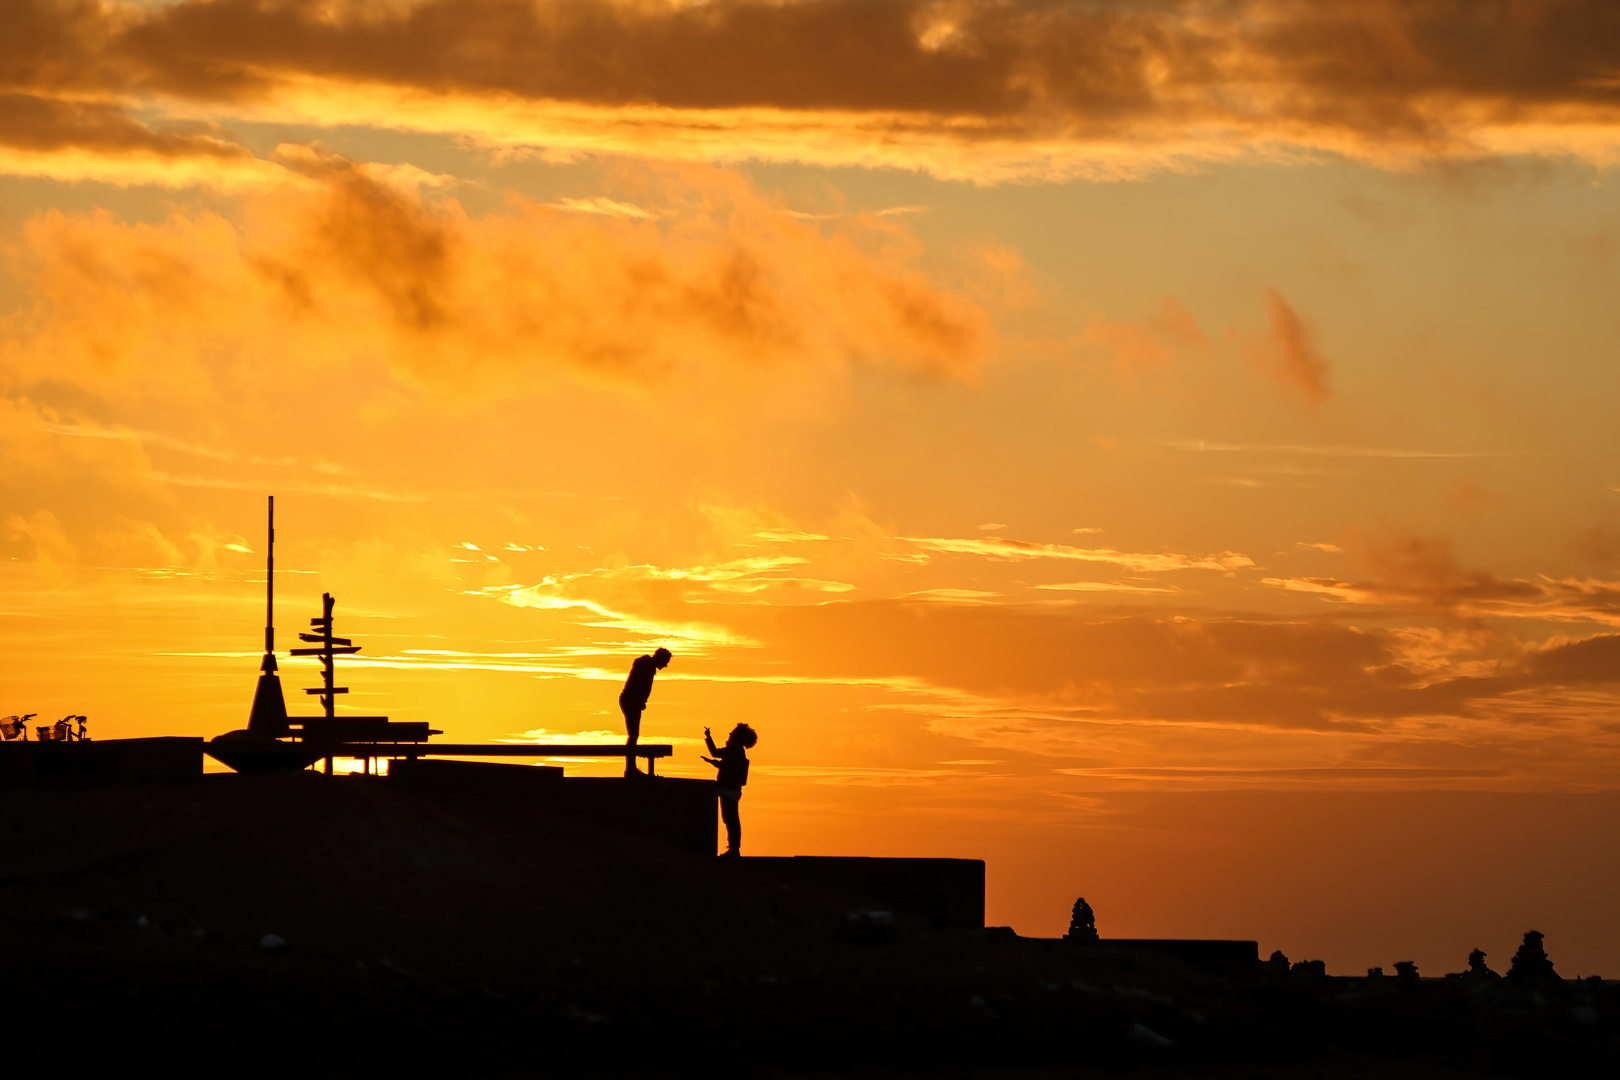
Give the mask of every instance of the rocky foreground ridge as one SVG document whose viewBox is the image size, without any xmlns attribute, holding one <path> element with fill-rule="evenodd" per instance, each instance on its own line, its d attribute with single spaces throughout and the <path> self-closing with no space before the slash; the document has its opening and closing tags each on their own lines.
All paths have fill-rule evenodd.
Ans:
<svg viewBox="0 0 1620 1080">
<path fill-rule="evenodd" d="M 1620 1065 L 1620 984 L 1559 979 L 1536 934 L 1501 978 L 1479 959 L 1456 977 L 1422 978 L 1414 970 L 1346 979 L 1276 956 L 1249 972 L 1207 973 L 1159 955 L 1096 943 L 942 929 L 903 914 L 873 915 L 869 898 L 811 889 L 563 819 L 536 822 L 494 794 L 427 797 L 377 780 L 298 775 L 209 777 L 190 785 L 80 790 L 18 789 L 0 793 L 0 987 L 9 1063 L 68 1074 L 109 1068 L 176 1075 L 906 1075 L 1361 1076 L 1568 1075 Z"/>
</svg>

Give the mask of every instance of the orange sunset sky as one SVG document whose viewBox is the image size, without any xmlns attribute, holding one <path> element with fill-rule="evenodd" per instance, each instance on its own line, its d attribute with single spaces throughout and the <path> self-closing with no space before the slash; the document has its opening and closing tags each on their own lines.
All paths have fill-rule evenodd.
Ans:
<svg viewBox="0 0 1620 1080">
<path fill-rule="evenodd" d="M 1501 970 L 1525 929 L 1541 929 L 1563 975 L 1620 974 L 1620 464 L 1620 171 L 1620 6 L 1601 0 L 1096 0 L 1080 3 L 883 0 L 6 0 L 0 32 L 0 713 L 87 714 L 95 737 L 218 733 L 244 725 L 261 647 L 265 495 L 278 496 L 278 646 L 334 592 L 339 626 L 366 650 L 340 667 L 348 711 L 431 722 L 456 740 L 618 737 L 617 687 L 635 654 L 669 646 L 642 738 L 677 745 L 670 774 L 702 777 L 701 731 L 749 721 L 762 733 L 743 810 L 750 854 L 948 855 L 988 859 L 988 920 L 1030 934 L 1061 934 L 1076 895 L 1090 899 L 1104 936 L 1242 937 L 1345 973 L 1414 958 L 1426 975 L 1461 969 L 1476 945 Z M 314 662 L 282 663 L 291 706 L 313 713 Z"/>
</svg>

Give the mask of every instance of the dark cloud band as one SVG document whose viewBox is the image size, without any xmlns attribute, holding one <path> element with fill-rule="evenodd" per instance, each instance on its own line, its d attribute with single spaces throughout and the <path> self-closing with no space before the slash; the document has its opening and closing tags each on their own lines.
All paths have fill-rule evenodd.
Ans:
<svg viewBox="0 0 1620 1080">
<path fill-rule="evenodd" d="M 848 140 L 1026 145 L 1150 144 L 1197 156 L 1256 146 L 1330 148 L 1368 154 L 1484 152 L 1504 142 L 1484 135 L 1543 125 L 1579 141 L 1620 125 L 1620 7 L 1598 0 L 1526 4 L 1503 0 L 1317 0 L 1139 0 L 1120 2 L 947 3 L 918 0 L 803 0 L 791 3 L 536 2 L 532 0 L 186 0 L 156 8 L 66 0 L 21 0 L 9 7 L 0 53 L 0 88 L 35 94 L 163 95 L 210 108 L 271 106 L 292 88 L 385 87 L 431 99 L 470 99 L 540 107 L 706 111 L 766 110 L 842 116 Z M 494 134 L 498 142 L 545 138 L 530 130 Z"/>
</svg>

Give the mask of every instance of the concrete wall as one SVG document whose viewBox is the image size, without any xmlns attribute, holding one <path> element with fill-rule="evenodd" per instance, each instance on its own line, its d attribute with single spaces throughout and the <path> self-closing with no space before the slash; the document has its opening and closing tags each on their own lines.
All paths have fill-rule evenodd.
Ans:
<svg viewBox="0 0 1620 1080">
<path fill-rule="evenodd" d="M 1213 972 L 1231 974 L 1251 974 L 1257 970 L 1259 962 L 1258 944 L 1254 941 L 1207 939 L 1104 939 L 1092 948 L 1105 948 L 1118 952 L 1147 951 L 1169 955 L 1191 966 Z"/>
<path fill-rule="evenodd" d="M 718 809 L 714 782 L 673 778 L 563 778 L 561 768 L 426 759 L 392 762 L 388 781 L 425 792 L 508 798 L 595 826 L 646 837 L 708 859 L 717 855 Z M 984 922 L 985 864 L 980 860 L 960 859 L 797 856 L 793 857 L 752 857 L 720 861 L 724 868 L 844 894 L 882 909 L 924 916 L 938 927 L 978 930 Z"/>
<path fill-rule="evenodd" d="M 697 855 L 711 857 L 716 854 L 718 823 L 715 784 L 711 781 L 661 777 L 586 777 L 564 778 L 560 767 L 420 759 L 390 763 L 390 781 L 419 790 L 514 797 L 586 824 L 647 837 Z"/>
<path fill-rule="evenodd" d="M 778 878 L 864 896 L 890 909 L 927 916 L 938 927 L 978 930 L 984 926 L 985 863 L 979 859 L 792 856 L 788 857 L 743 857 L 743 865 Z"/>
<path fill-rule="evenodd" d="M 0 742 L 0 787 L 40 784 L 81 785 L 184 782 L 198 780 L 202 775 L 203 739 L 195 737 L 160 737 L 76 742 Z"/>
</svg>

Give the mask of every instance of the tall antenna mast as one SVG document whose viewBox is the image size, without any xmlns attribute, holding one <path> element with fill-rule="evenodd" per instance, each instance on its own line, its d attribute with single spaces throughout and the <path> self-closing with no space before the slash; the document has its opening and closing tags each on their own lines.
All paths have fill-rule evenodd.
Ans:
<svg viewBox="0 0 1620 1080">
<path fill-rule="evenodd" d="M 275 739 L 286 737 L 290 732 L 283 692 L 277 673 L 277 664 L 274 652 L 273 600 L 274 596 L 274 497 L 270 495 L 268 503 L 268 521 L 266 571 L 266 614 L 264 636 L 264 652 L 247 730 L 250 734 Z"/>
<path fill-rule="evenodd" d="M 275 538 L 274 520 L 274 495 L 268 497 L 268 525 L 266 587 L 266 614 L 264 656 L 260 669 L 265 672 L 275 672 L 277 668 L 274 651 L 273 603 L 274 547 Z"/>
</svg>

